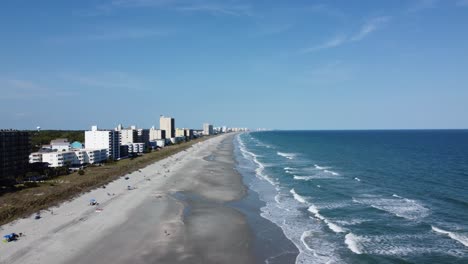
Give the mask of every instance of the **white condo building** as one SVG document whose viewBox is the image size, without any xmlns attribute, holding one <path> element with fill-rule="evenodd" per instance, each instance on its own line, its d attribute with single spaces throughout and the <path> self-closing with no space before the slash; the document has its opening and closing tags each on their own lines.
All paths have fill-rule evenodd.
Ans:
<svg viewBox="0 0 468 264">
<path fill-rule="evenodd" d="M 214 134 L 213 129 L 213 125 L 206 123 L 204 124 L 203 125 L 203 135 L 212 135 Z"/>
<path fill-rule="evenodd" d="M 157 129 L 156 130 L 153 126 L 149 131 L 149 141 L 153 141 L 163 139 L 167 138 L 165 136 L 165 130 Z"/>
<path fill-rule="evenodd" d="M 107 157 L 116 160 L 120 159 L 120 131 L 108 130 L 98 130 L 98 126 L 92 126 L 91 131 L 85 131 L 85 149 L 108 149 Z"/>
<path fill-rule="evenodd" d="M 165 137 L 168 138 L 173 138 L 176 136 L 175 133 L 175 122 L 174 118 L 162 116 L 160 118 L 160 129 L 165 131 Z"/>
<path fill-rule="evenodd" d="M 94 164 L 103 162 L 107 160 L 107 149 L 81 149 L 77 150 L 67 151 L 45 152 L 35 152 L 30 154 L 29 159 L 30 163 L 42 162 L 47 163 L 49 167 L 58 167 L 88 164 Z"/>
</svg>

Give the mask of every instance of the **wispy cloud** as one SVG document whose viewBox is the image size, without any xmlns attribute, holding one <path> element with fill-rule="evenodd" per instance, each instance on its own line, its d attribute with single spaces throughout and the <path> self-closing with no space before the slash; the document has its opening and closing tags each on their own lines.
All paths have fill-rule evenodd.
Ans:
<svg viewBox="0 0 468 264">
<path fill-rule="evenodd" d="M 308 53 L 317 51 L 325 49 L 333 48 L 341 45 L 347 41 L 347 40 L 346 36 L 342 35 L 338 35 L 333 38 L 323 43 L 316 46 L 310 47 L 311 48 L 306 48 L 301 51 L 301 53 Z"/>
<path fill-rule="evenodd" d="M 214 15 L 245 16 L 253 16 L 253 11 L 252 6 L 248 3 L 241 3 L 238 1 L 227 1 L 205 0 L 114 0 L 104 4 L 100 5 L 95 8 L 97 9 L 83 14 L 90 15 L 109 14 L 119 9 L 140 8 L 168 9 L 183 12 L 202 12 Z"/>
<path fill-rule="evenodd" d="M 390 17 L 388 16 L 383 16 L 381 17 L 377 17 L 372 19 L 365 23 L 357 33 L 350 38 L 350 41 L 358 41 L 363 39 L 368 35 L 377 30 L 387 23 L 390 19 Z"/>
<path fill-rule="evenodd" d="M 174 9 L 181 11 L 201 12 L 205 12 L 210 13 L 214 15 L 220 15 L 243 16 L 254 16 L 250 5 L 229 5 L 217 3 L 201 3 L 199 4 L 190 4 L 185 6 L 183 5 L 179 7 L 175 7 Z"/>
<path fill-rule="evenodd" d="M 58 43 L 66 42 L 87 41 L 99 41 L 120 40 L 129 39 L 127 40 L 137 39 L 157 37 L 166 36 L 170 32 L 161 30 L 148 28 L 122 28 L 120 29 L 116 29 L 102 30 L 97 32 L 93 32 L 78 34 L 58 36 L 47 38 L 47 42 Z"/>
<path fill-rule="evenodd" d="M 342 45 L 346 43 L 360 41 L 372 33 L 376 31 L 385 25 L 392 17 L 386 16 L 382 16 L 380 17 L 376 17 L 369 20 L 363 24 L 359 31 L 349 36 L 341 34 L 334 37 L 328 40 L 321 44 L 308 48 L 301 50 L 300 53 L 307 53 L 319 51 L 325 49 L 334 48 Z"/>
</svg>

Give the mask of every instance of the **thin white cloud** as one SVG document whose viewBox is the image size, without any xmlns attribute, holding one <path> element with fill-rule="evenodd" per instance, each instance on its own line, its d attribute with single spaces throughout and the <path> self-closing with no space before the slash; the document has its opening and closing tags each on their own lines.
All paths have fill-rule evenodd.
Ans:
<svg viewBox="0 0 468 264">
<path fill-rule="evenodd" d="M 382 16 L 380 17 L 376 17 L 368 21 L 361 27 L 359 31 L 354 34 L 350 36 L 342 35 L 338 35 L 331 39 L 319 45 L 303 49 L 299 53 L 309 53 L 331 48 L 334 48 L 350 42 L 355 42 L 360 41 L 372 33 L 376 31 L 385 25 L 392 17 L 386 16 Z"/>
<path fill-rule="evenodd" d="M 253 14 L 250 5 L 232 5 L 208 3 L 203 3 L 201 4 L 194 4 L 186 5 L 174 8 L 175 10 L 184 11 L 201 12 L 205 12 L 210 13 L 214 15 L 220 15 L 243 16 L 252 16 Z"/>
<path fill-rule="evenodd" d="M 109 14 L 116 10 L 134 8 L 149 8 L 173 10 L 183 12 L 199 12 L 208 13 L 214 15 L 245 16 L 253 16 L 253 11 L 252 6 L 248 3 L 244 4 L 237 1 L 198 0 L 114 0 L 105 4 L 97 6 L 96 10 L 94 10 L 87 12 L 81 12 L 82 15 L 89 15 L 93 16 L 96 15 Z"/>
<path fill-rule="evenodd" d="M 390 20 L 390 16 L 384 16 L 380 17 L 377 17 L 370 20 L 363 25 L 359 31 L 359 32 L 354 35 L 350 38 L 350 41 L 358 41 L 363 39 L 368 35 L 377 30 L 383 26 Z"/>
<path fill-rule="evenodd" d="M 333 38 L 319 45 L 308 48 L 302 50 L 301 53 L 308 53 L 317 51 L 325 49 L 333 48 L 341 45 L 347 41 L 347 40 L 346 36 L 342 35 L 338 35 Z"/>
</svg>

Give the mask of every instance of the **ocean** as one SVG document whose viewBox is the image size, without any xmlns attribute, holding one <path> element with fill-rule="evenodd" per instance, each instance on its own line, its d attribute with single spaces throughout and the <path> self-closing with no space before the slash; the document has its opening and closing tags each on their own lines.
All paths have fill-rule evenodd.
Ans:
<svg viewBox="0 0 468 264">
<path fill-rule="evenodd" d="M 250 190 L 256 193 L 261 201 L 260 216 L 277 226 L 299 251 L 293 262 L 298 263 L 468 263 L 468 130 L 384 130 L 378 131 L 276 131 L 240 133 L 235 140 L 238 168 Z M 282 257 L 281 248 L 275 248 L 275 255 L 265 259 L 267 263 L 280 263 L 274 259 Z M 292 249 L 286 248 L 283 254 L 290 254 Z"/>
</svg>

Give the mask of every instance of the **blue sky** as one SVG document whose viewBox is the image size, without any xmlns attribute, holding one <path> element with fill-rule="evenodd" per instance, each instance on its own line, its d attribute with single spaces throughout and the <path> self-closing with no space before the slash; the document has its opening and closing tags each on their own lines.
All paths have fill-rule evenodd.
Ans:
<svg viewBox="0 0 468 264">
<path fill-rule="evenodd" d="M 54 129 L 85 129 L 94 124 L 111 128 L 119 123 L 144 127 L 157 126 L 160 113 L 176 117 L 176 126 L 199 128 L 203 122 L 232 126 L 289 129 L 375 129 L 398 128 L 468 128 L 468 0 L 456 0 L 281 1 L 227 0 L 149 0 L 39 1 L 8 0 L 0 2 L 0 128 L 32 129 L 37 126 Z"/>
</svg>

